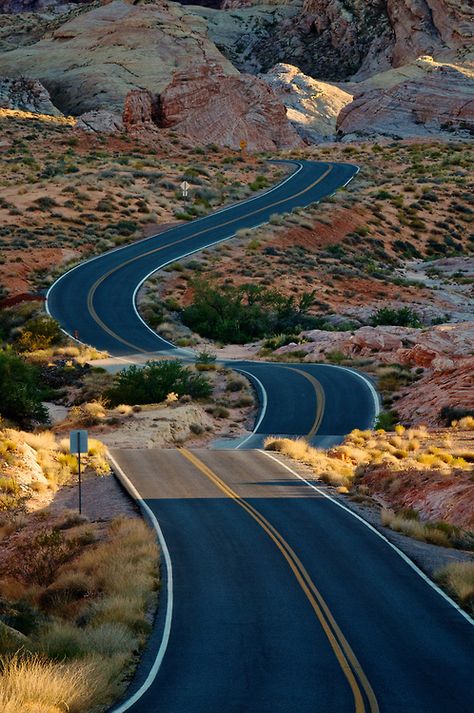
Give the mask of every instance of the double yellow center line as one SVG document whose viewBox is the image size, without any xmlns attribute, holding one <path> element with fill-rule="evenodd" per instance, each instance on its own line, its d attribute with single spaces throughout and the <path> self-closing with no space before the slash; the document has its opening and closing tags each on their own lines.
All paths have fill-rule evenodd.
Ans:
<svg viewBox="0 0 474 713">
<path fill-rule="evenodd" d="M 99 316 L 93 304 L 96 291 L 105 280 L 117 271 L 130 264 L 145 257 L 153 255 L 173 246 L 189 241 L 204 234 L 212 232 L 218 229 L 238 222 L 245 218 L 252 216 L 284 203 L 292 199 L 300 196 L 306 193 L 326 178 L 333 171 L 333 166 L 329 165 L 325 172 L 317 179 L 305 188 L 298 192 L 263 207 L 242 215 L 223 222 L 215 226 L 205 228 L 185 237 L 145 252 L 137 256 L 128 259 L 113 268 L 100 277 L 91 287 L 88 293 L 87 300 L 87 308 L 94 321 L 108 334 L 118 341 L 137 352 L 146 353 L 148 351 L 133 344 L 122 337 L 105 324 L 105 323 Z"/>
<path fill-rule="evenodd" d="M 179 452 L 220 490 L 248 513 L 260 526 L 272 540 L 286 561 L 311 605 L 353 693 L 355 713 L 380 713 L 376 697 L 361 666 L 354 653 L 335 620 L 329 608 L 307 571 L 294 551 L 282 536 L 264 516 L 231 488 L 213 471 L 194 454 L 186 448 L 182 448 Z M 369 705 L 367 709 L 365 699 Z"/>
</svg>

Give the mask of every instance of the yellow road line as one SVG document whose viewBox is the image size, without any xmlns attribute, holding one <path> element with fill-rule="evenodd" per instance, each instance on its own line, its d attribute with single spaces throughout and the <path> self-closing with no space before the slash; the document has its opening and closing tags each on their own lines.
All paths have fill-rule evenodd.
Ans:
<svg viewBox="0 0 474 713">
<path fill-rule="evenodd" d="M 194 454 L 183 447 L 179 452 L 189 461 L 218 488 L 245 510 L 262 528 L 274 542 L 289 565 L 300 586 L 310 603 L 320 623 L 338 662 L 349 684 L 353 694 L 356 713 L 365 713 L 366 709 L 359 682 L 365 691 L 371 713 L 379 713 L 379 708 L 375 695 L 365 674 L 353 651 L 336 622 L 320 592 L 316 587 L 309 574 L 291 547 L 282 536 L 261 513 L 241 497 Z"/>
<path fill-rule="evenodd" d="M 324 415 L 325 405 L 325 392 L 320 382 L 312 375 L 303 370 L 292 367 L 281 367 L 295 372 L 307 379 L 312 385 L 316 394 L 316 413 L 314 422 L 310 430 L 306 436 L 307 440 L 315 436 L 321 424 Z"/>
<path fill-rule="evenodd" d="M 298 197 L 307 192 L 326 178 L 333 171 L 333 166 L 329 166 L 327 170 L 316 180 L 304 189 L 298 192 L 280 200 L 236 218 L 223 222 L 216 226 L 206 228 L 191 235 L 151 250 L 142 254 L 126 260 L 110 270 L 102 276 L 94 283 L 89 291 L 87 299 L 88 311 L 96 323 L 111 336 L 131 348 L 138 352 L 147 353 L 147 351 L 129 342 L 121 337 L 108 327 L 98 315 L 93 304 L 94 295 L 98 288 L 110 275 L 128 265 L 140 259 L 154 254 L 212 231 L 226 226 L 239 221 L 243 218 L 249 217 Z"/>
</svg>

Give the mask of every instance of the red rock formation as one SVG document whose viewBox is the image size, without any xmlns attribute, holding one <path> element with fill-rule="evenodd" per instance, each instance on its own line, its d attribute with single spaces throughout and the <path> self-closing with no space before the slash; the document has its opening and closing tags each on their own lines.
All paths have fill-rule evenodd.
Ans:
<svg viewBox="0 0 474 713">
<path fill-rule="evenodd" d="M 472 482 L 472 473 L 460 471 L 448 474 L 436 470 L 428 471 L 404 471 L 396 472 L 382 466 L 377 466 L 370 469 L 359 479 L 358 483 L 369 488 L 370 493 L 387 506 L 397 510 L 403 508 L 411 508 L 419 512 L 422 520 L 429 520 L 433 521 L 444 520 L 456 526 L 471 529 L 474 525 L 474 482 Z M 395 478 L 397 482 L 397 488 L 389 487 Z"/>
<path fill-rule="evenodd" d="M 440 412 L 443 407 L 450 407 L 474 410 L 474 357 L 466 357 L 453 360 L 450 369 L 429 371 L 412 386 L 403 391 L 401 396 L 396 403 L 396 409 L 401 419 L 415 424 L 438 425 L 440 421 Z"/>
<path fill-rule="evenodd" d="M 172 127 L 198 143 L 212 143 L 238 149 L 241 141 L 246 141 L 249 150 L 270 150 L 294 147 L 302 144 L 301 140 L 288 122 L 285 109 L 264 81 L 249 75 L 226 76 L 217 64 L 199 65 L 191 70 L 176 73 L 168 86 L 159 96 L 159 126 Z"/>
<path fill-rule="evenodd" d="M 146 124 L 152 124 L 156 122 L 158 118 L 158 112 L 157 99 L 147 90 L 134 89 L 130 91 L 127 95 L 125 99 L 123 114 L 123 122 L 126 127 L 139 126 Z"/>
</svg>

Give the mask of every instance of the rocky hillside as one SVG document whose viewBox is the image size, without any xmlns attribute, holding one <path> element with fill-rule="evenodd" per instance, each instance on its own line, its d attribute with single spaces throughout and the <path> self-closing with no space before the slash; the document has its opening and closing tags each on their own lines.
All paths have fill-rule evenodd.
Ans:
<svg viewBox="0 0 474 713">
<path fill-rule="evenodd" d="M 474 130 L 474 110 L 472 101 L 474 10 L 465 0 L 302 0 L 257 2 L 253 0 L 205 0 L 199 5 L 152 0 L 122 0 L 64 3 L 60 0 L 5 0 L 0 19 L 0 76 L 15 80 L 25 77 L 40 82 L 50 94 L 52 104 L 65 114 L 88 115 L 80 125 L 96 130 L 121 131 L 131 122 L 135 128 L 143 111 L 133 107 L 147 105 L 142 128 L 144 132 L 169 127 L 198 143 L 213 142 L 237 149 L 243 139 L 252 150 L 278 150 L 297 146 L 302 138 L 309 143 L 335 138 L 385 136 L 396 138 L 459 134 L 464 137 Z M 0 105 L 12 108 L 12 100 L 0 94 Z M 138 91 L 146 93 L 137 101 Z"/>
</svg>

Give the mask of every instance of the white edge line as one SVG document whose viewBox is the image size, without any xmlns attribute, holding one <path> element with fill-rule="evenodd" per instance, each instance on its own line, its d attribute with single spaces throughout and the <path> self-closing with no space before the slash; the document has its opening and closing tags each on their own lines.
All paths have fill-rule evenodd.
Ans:
<svg viewBox="0 0 474 713">
<path fill-rule="evenodd" d="M 152 276 L 169 265 L 181 259 L 185 259 L 191 255 L 202 251 L 213 246 L 229 240 L 236 236 L 234 232 L 232 235 L 214 241 L 172 259 L 156 267 L 143 277 L 136 287 L 132 295 L 132 306 L 135 313 L 138 318 L 142 323 L 154 336 L 175 349 L 179 349 L 184 352 L 194 356 L 195 351 L 178 347 L 168 340 L 162 337 L 149 326 L 141 316 L 137 307 L 137 300 L 138 292 L 146 281 Z M 244 205 L 272 192 L 296 176 L 303 168 L 304 164 L 298 162 L 299 168 L 284 180 L 268 191 L 246 201 L 226 207 L 210 215 L 224 212 L 238 205 Z M 347 180 L 343 187 L 347 186 L 355 177 L 359 173 L 360 167 L 354 165 L 356 173 Z M 261 223 L 250 228 L 247 230 L 256 230 L 264 225 L 268 224 L 268 219 Z M 321 201 L 315 201 L 317 205 Z M 330 195 L 335 195 L 336 191 Z M 327 165 L 331 165 L 330 161 Z"/>
<path fill-rule="evenodd" d="M 111 713 L 124 713 L 140 699 L 153 683 L 156 678 L 166 652 L 170 636 L 173 608 L 173 575 L 171 558 L 167 544 L 158 521 L 152 510 L 141 497 L 140 494 L 111 454 L 107 452 L 108 457 L 114 466 L 117 476 L 131 496 L 136 500 L 138 505 L 151 523 L 157 534 L 166 565 L 167 575 L 167 596 L 165 621 L 162 639 L 154 663 L 141 687 L 129 698 L 117 706 L 111 709 Z"/>
<path fill-rule="evenodd" d="M 247 375 L 251 377 L 255 380 L 261 389 L 262 397 L 261 410 L 259 418 L 252 431 L 245 439 L 236 446 L 233 450 L 236 450 L 240 448 L 249 440 L 255 435 L 263 420 L 266 414 L 268 403 L 268 398 L 267 393 L 262 382 L 254 375 L 250 372 L 246 371 L 243 369 L 235 369 L 233 370 Z"/>
<path fill-rule="evenodd" d="M 113 253 L 126 250 L 135 245 L 152 240 L 169 232 L 184 224 L 184 223 L 172 227 L 160 233 L 134 241 L 126 245 L 117 247 L 83 261 L 82 261 L 65 272 L 48 288 L 45 299 L 45 308 L 48 315 L 52 316 L 50 312 L 48 302 L 50 293 L 57 284 L 70 273 L 78 269 L 84 265 L 102 258 Z M 275 191 L 292 179 L 304 169 L 304 164 L 300 161 L 288 159 L 274 162 L 279 163 L 291 163 L 297 165 L 297 169 L 284 179 L 266 191 L 261 192 L 257 195 L 251 198 L 231 204 L 218 210 L 196 219 L 196 223 L 218 214 L 225 212 L 238 205 L 243 205 L 254 201 Z M 61 328 L 61 331 L 72 339 L 82 344 L 86 344 L 75 338 L 65 330 Z"/>
<path fill-rule="evenodd" d="M 344 510 L 360 522 L 382 540 L 399 555 L 412 570 L 417 574 L 433 589 L 444 599 L 470 624 L 474 626 L 474 620 L 452 599 L 425 574 L 413 561 L 384 535 L 362 517 L 321 489 L 307 480 L 278 458 L 264 450 L 258 449 L 260 453 L 265 455 L 279 464 L 311 488 L 340 508 Z"/>
</svg>

